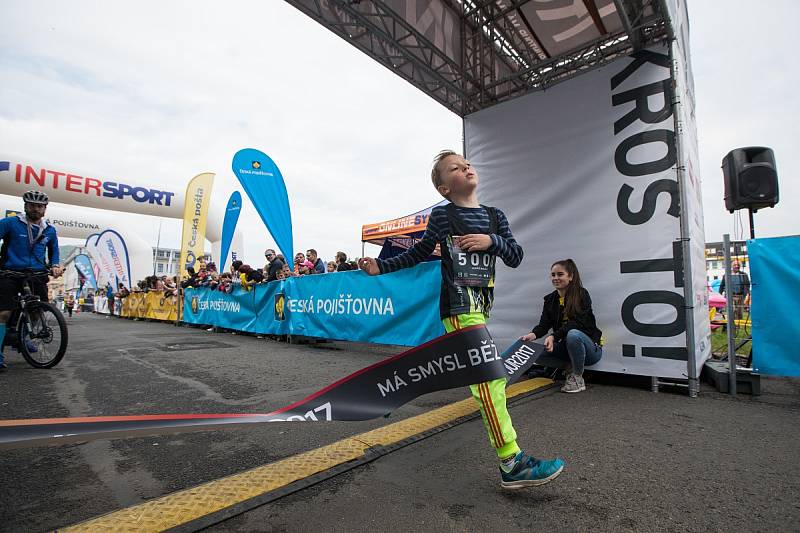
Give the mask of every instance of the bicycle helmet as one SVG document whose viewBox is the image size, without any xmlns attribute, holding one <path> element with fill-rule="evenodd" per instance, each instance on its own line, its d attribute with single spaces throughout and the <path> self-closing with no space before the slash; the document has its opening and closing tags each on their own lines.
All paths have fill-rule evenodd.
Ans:
<svg viewBox="0 0 800 533">
<path fill-rule="evenodd" d="M 23 196 L 23 201 L 27 203 L 32 203 L 36 204 L 47 205 L 49 201 L 47 194 L 39 191 L 32 190 L 24 193 Z"/>
</svg>

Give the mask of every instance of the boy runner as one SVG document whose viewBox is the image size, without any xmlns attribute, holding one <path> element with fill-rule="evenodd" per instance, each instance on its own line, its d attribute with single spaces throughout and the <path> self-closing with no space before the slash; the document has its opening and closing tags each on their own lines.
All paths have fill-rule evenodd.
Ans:
<svg viewBox="0 0 800 533">
<path fill-rule="evenodd" d="M 496 255 L 507 265 L 515 269 L 522 261 L 523 251 L 512 235 L 507 219 L 500 209 L 479 205 L 477 198 L 478 176 L 467 160 L 453 151 L 441 151 L 435 159 L 431 175 L 434 188 L 452 203 L 432 209 L 423 239 L 403 254 L 383 260 L 363 257 L 359 262 L 360 268 L 370 275 L 376 275 L 414 266 L 429 257 L 438 243 L 441 249 L 442 281 L 440 297 L 440 314 L 447 333 L 474 325 L 485 324 L 492 306 Z M 516 442 L 516 436 L 506 404 L 506 378 L 498 379 L 470 386 L 473 397 L 478 403 L 484 424 L 500 461 L 501 487 L 505 489 L 518 489 L 528 486 L 545 484 L 558 476 L 564 468 L 564 461 L 559 458 L 551 460 L 536 459 L 522 452 Z"/>
</svg>

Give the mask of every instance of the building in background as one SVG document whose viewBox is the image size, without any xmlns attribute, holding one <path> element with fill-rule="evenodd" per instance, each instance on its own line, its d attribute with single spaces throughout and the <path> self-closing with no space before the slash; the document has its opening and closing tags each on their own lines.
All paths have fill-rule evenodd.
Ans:
<svg viewBox="0 0 800 533">
<path fill-rule="evenodd" d="M 160 248 L 153 248 L 153 259 L 155 270 L 155 275 L 162 276 L 160 275 L 174 276 L 179 272 L 178 263 L 180 256 L 180 249 Z"/>
<path fill-rule="evenodd" d="M 170 276 L 176 276 L 179 270 L 178 263 L 180 256 L 180 249 L 160 248 L 153 248 L 153 259 L 155 270 L 155 274 L 159 276 L 165 275 Z M 202 258 L 206 261 L 211 261 L 211 253 L 205 252 Z"/>
</svg>

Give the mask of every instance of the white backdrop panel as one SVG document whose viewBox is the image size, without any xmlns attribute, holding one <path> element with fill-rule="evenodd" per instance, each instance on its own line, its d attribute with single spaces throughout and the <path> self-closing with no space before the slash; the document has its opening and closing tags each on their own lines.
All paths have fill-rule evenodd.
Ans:
<svg viewBox="0 0 800 533">
<path fill-rule="evenodd" d="M 689 28 L 687 8 L 684 0 L 672 0 L 668 5 L 672 22 L 677 38 L 673 43 L 672 51 L 674 60 L 679 128 L 680 155 L 682 171 L 680 177 L 681 185 L 685 188 L 684 195 L 688 215 L 686 235 L 689 239 L 692 274 L 692 290 L 694 310 L 696 369 L 698 377 L 704 363 L 711 355 L 711 335 L 708 302 L 708 292 L 706 275 L 705 244 L 701 182 L 695 108 L 694 86 L 689 47 Z"/>
<path fill-rule="evenodd" d="M 669 104 L 670 62 L 666 47 L 640 52 L 638 59 L 626 58 L 561 84 L 548 91 L 534 93 L 465 117 L 465 148 L 481 179 L 479 196 L 482 203 L 497 206 L 507 214 L 514 234 L 525 250 L 524 263 L 517 269 L 509 269 L 499 262 L 496 301 L 490 328 L 501 345 L 507 345 L 538 322 L 543 296 L 552 291 L 548 270 L 555 259 L 574 258 L 594 302 L 594 311 L 606 342 L 603 359 L 591 369 L 665 377 L 687 377 L 682 258 L 673 254 L 680 237 L 679 203 L 672 109 Z"/>
</svg>

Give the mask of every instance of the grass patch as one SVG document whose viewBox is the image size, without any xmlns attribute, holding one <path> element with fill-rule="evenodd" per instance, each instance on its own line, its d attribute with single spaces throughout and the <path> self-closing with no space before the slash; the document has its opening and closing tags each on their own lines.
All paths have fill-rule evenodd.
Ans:
<svg viewBox="0 0 800 533">
<path fill-rule="evenodd" d="M 711 337 L 711 350 L 712 354 L 723 356 L 727 355 L 728 344 L 727 326 L 722 326 L 713 331 Z M 734 347 L 742 341 L 750 337 L 751 332 L 751 328 L 749 320 L 750 316 L 746 311 L 743 315 L 743 320 L 747 321 L 745 325 L 736 327 L 734 333 Z M 742 356 L 746 356 L 750 354 L 752 343 L 748 342 L 736 350 L 736 354 Z"/>
</svg>

